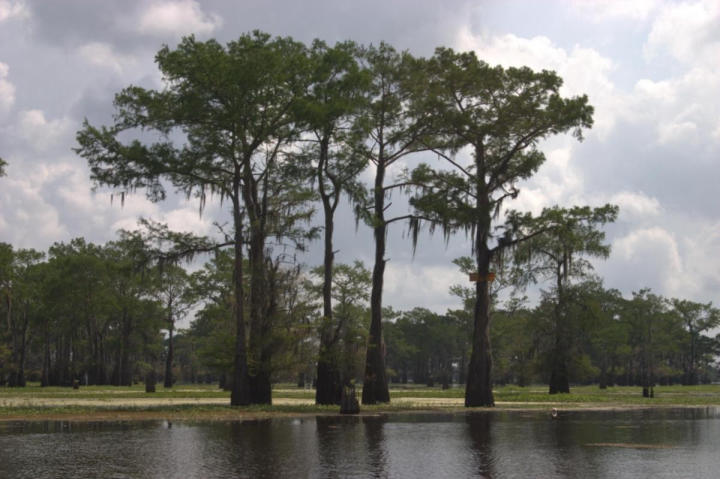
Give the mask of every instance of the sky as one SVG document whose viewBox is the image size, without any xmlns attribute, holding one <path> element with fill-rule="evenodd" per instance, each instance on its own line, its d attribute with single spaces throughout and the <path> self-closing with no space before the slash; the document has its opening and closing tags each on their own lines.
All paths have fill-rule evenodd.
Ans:
<svg viewBox="0 0 720 479">
<path fill-rule="evenodd" d="M 127 198 L 122 206 L 106 189 L 93 190 L 86 161 L 74 154 L 75 136 L 85 118 L 93 125 L 111 124 L 113 95 L 128 85 L 163 88 L 153 55 L 165 44 L 174 47 L 184 35 L 227 42 L 255 29 L 308 42 L 318 37 L 329 43 L 350 39 L 365 44 L 385 42 L 419 56 L 429 56 L 439 46 L 472 51 L 489 64 L 555 70 L 564 80 L 563 95 L 587 94 L 595 109 L 594 126 L 580 143 L 568 135 L 554 137 L 540 144 L 548 159 L 535 176 L 520 185 L 521 193 L 510 207 L 537 213 L 547 206 L 600 205 L 610 202 L 620 206 L 619 220 L 605 229 L 613 251 L 607 260 L 594 263 L 606 286 L 627 294 L 648 287 L 662 296 L 720 302 L 720 117 L 720 2 L 716 0 L 662 1 L 436 0 L 206 0 L 0 0 L 0 156 L 9 164 L 6 177 L 0 179 L 0 240 L 19 248 L 46 249 L 54 243 L 81 236 L 99 244 L 116 238 L 118 228 L 134 229 L 139 216 L 166 222 L 174 229 L 214 235 L 213 221 L 227 214 L 218 201 L 210 201 L 201 217 L 196 202 L 175 196 L 162 203 L 150 203 L 141 192 Z M 470 243 L 461 235 L 446 243 L 440 235 L 422 234 L 415 255 L 402 225 L 393 224 L 389 237 L 384 303 L 401 310 L 419 306 L 441 312 L 460 305 L 448 292 L 450 284 L 468 282 L 450 261 L 470 252 Z M 349 208 L 344 208 L 336 231 L 337 261 L 348 263 L 360 258 L 371 269 L 373 254 L 372 232 L 362 225 L 357 228 Z M 311 266 L 322 262 L 319 241 L 300 260 Z"/>
</svg>

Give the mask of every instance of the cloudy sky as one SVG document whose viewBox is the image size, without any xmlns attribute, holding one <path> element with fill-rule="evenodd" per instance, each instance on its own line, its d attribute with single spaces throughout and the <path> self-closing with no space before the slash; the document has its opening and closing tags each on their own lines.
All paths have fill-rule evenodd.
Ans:
<svg viewBox="0 0 720 479">
<path fill-rule="evenodd" d="M 162 44 L 175 45 L 184 34 L 227 42 L 254 28 L 308 42 L 317 37 L 330 42 L 352 39 L 362 43 L 385 41 L 419 55 L 430 55 L 437 45 L 475 51 L 487 63 L 555 70 L 565 79 L 564 94 L 587 93 L 596 110 L 595 125 L 581 144 L 568 137 L 555 137 L 542 145 L 548 159 L 537 175 L 525 184 L 513 207 L 538 212 L 543 206 L 616 203 L 622 208 L 619 220 L 607 230 L 613 250 L 610 259 L 596 265 L 606 284 L 627 293 L 647 286 L 664 295 L 720 303 L 720 77 L 720 3 L 716 0 L 662 1 L 642 0 L 526 1 L 342 0 L 103 0 L 0 0 L 0 156 L 9 163 L 8 176 L 0 180 L 0 240 L 21 248 L 45 249 L 53 243 L 81 236 L 98 243 L 112 240 L 118 228 L 133 228 L 139 215 L 167 222 L 174 228 L 212 234 L 212 221 L 224 213 L 217 204 L 211 204 L 200 218 L 195 204 L 178 197 L 161 204 L 150 204 L 141 193 L 126 200 L 123 208 L 105 191 L 92 192 L 87 164 L 72 152 L 75 135 L 85 117 L 94 125 L 111 122 L 113 94 L 129 84 L 158 88 L 163 84 L 152 59 Z M 466 281 L 449 261 L 469 252 L 469 244 L 460 237 L 445 245 L 442 238 L 423 236 L 414 259 L 401 227 L 396 224 L 390 238 L 385 302 L 398 308 L 425 306 L 441 312 L 457 303 L 447 292 L 449 284 Z M 361 258 L 371 267 L 372 237 L 365 227 L 356 228 L 346 211 L 337 239 L 340 262 Z M 304 259 L 309 264 L 320 262 L 319 245 Z"/>
</svg>

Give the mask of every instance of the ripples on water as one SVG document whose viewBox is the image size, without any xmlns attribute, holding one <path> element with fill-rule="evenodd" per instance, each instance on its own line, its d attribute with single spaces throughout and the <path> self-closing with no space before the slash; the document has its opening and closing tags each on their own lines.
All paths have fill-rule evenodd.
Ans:
<svg viewBox="0 0 720 479">
<path fill-rule="evenodd" d="M 494 412 L 458 414 L 400 414 L 388 416 L 358 417 L 341 416 L 235 422 L 194 422 L 170 423 L 162 421 L 110 423 L 27 422 L 0 423 L 0 478 L 88 478 L 219 478 L 386 477 L 390 478 L 465 477 L 574 477 L 719 477 L 715 445 L 720 439 L 720 413 L 714 408 L 617 412 L 562 412 L 556 421 L 548 413 Z"/>
</svg>

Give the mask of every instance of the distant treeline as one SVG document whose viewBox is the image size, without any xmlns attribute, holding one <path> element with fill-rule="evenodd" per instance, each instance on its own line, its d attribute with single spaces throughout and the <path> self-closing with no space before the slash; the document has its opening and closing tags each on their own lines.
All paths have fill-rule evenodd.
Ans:
<svg viewBox="0 0 720 479">
<path fill-rule="evenodd" d="M 29 381 L 40 381 L 42 385 L 102 384 L 127 385 L 145 380 L 150 371 L 170 384 L 174 382 L 216 382 L 227 389 L 232 375 L 234 347 L 232 257 L 219 252 L 193 274 L 176 265 L 153 265 L 140 235 L 123 231 L 118 240 L 99 246 L 80 239 L 53 245 L 46 253 L 0 244 L 0 312 L 6 321 L 0 333 L 0 385 L 23 386 Z M 720 315 L 711 305 L 657 296 L 644 289 L 624 299 L 618 291 L 604 289 L 598 280 L 589 280 L 568 287 L 562 327 L 570 381 L 574 383 L 599 383 L 601 388 L 611 385 L 697 384 L 718 379 L 716 356 L 720 349 L 719 339 L 708 336 L 709 330 L 719 325 Z M 388 376 L 392 382 L 448 386 L 464 382 L 472 347 L 470 335 L 474 302 L 472 291 L 458 284 L 450 288 L 464 307 L 439 314 L 420 308 L 402 312 L 386 309 L 384 325 Z M 309 388 L 315 378 L 319 348 L 319 332 L 323 326 L 321 268 L 311 271 L 274 265 L 271 272 L 276 310 L 272 340 L 274 381 L 292 381 Z M 494 307 L 491 339 L 495 382 L 519 384 L 549 383 L 558 332 L 556 292 L 548 291 L 534 308 L 515 298 Z M 338 356 L 333 358 L 344 376 L 361 382 L 369 324 L 368 293 L 371 274 L 359 263 L 335 266 L 335 315 L 340 319 Z M 190 327 L 175 332 L 175 321 L 190 318 Z"/>
</svg>

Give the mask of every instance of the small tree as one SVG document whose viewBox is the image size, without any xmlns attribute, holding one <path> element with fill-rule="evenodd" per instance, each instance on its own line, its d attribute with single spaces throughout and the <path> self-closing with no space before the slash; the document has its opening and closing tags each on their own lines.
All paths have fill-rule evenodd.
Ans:
<svg viewBox="0 0 720 479">
<path fill-rule="evenodd" d="M 581 129 L 591 127 L 593 110 L 586 97 L 562 98 L 559 92 L 562 81 L 553 71 L 534 72 L 528 68 L 513 68 L 491 67 L 478 59 L 473 52 L 461 53 L 439 48 L 428 64 L 429 76 L 415 96 L 415 114 L 431 116 L 434 121 L 433 135 L 425 137 L 425 142 L 445 163 L 445 169 L 434 170 L 425 164 L 413 171 L 409 181 L 419 186 L 411 202 L 418 213 L 431 219 L 448 234 L 458 230 L 465 231 L 471 238 L 476 270 L 480 280 L 476 282 L 473 345 L 468 374 L 465 401 L 466 406 L 494 406 L 491 371 L 489 274 L 491 264 L 505 251 L 537 233 L 533 228 L 536 224 L 529 215 L 511 215 L 505 223 L 497 221 L 506 200 L 515 198 L 520 193 L 516 182 L 531 177 L 545 160 L 545 155 L 536 147 L 543 138 L 570 130 L 581 139 Z M 467 148 L 471 151 L 469 161 L 463 161 L 457 154 Z"/>
<path fill-rule="evenodd" d="M 374 167 L 375 172 L 373 185 L 364 204 L 360 202 L 356 211 L 373 230 L 375 249 L 370 302 L 371 318 L 362 395 L 362 404 L 386 403 L 390 401 L 385 364 L 382 330 L 382 296 L 386 256 L 386 241 L 388 226 L 393 223 L 413 219 L 412 215 L 391 216 L 387 214 L 389 193 L 405 186 L 404 182 L 388 182 L 386 178 L 392 166 L 412 154 L 427 149 L 420 141 L 424 133 L 424 117 L 412 114 L 409 101 L 411 94 L 421 80 L 416 61 L 407 53 L 401 54 L 383 42 L 377 47 L 370 47 L 364 54 L 364 61 L 372 77 L 370 92 L 371 100 L 362 120 L 368 133 L 363 157 Z"/>
<path fill-rule="evenodd" d="M 604 258 L 609 255 L 610 247 L 604 242 L 605 234 L 598 227 L 617 219 L 618 207 L 611 205 L 607 205 L 598 208 L 576 207 L 568 209 L 557 207 L 546 209 L 540 217 L 547 223 L 546 231 L 521 244 L 516 248 L 514 260 L 518 268 L 525 271 L 525 280 L 550 279 L 554 284 L 555 302 L 553 314 L 554 345 L 551 353 L 549 394 L 569 393 L 569 354 L 573 340 L 572 316 L 567 309 L 572 299 L 568 291 L 572 278 L 586 278 L 593 266 L 585 257 L 597 257 Z"/>
<path fill-rule="evenodd" d="M 352 42 L 341 43 L 331 48 L 317 39 L 313 44 L 310 55 L 313 71 L 312 80 L 307 97 L 301 103 L 299 109 L 300 117 L 310 131 L 307 140 L 310 144 L 303 152 L 308 175 L 314 183 L 321 201 L 324 215 L 324 249 L 322 294 L 323 306 L 320 333 L 320 353 L 317 363 L 316 404 L 339 404 L 342 390 L 338 363 L 332 359 L 334 321 L 332 302 L 333 268 L 335 252 L 333 248 L 334 216 L 343 192 L 351 197 L 356 196 L 361 187 L 357 180 L 359 174 L 368 165 L 363 157 L 357 154 L 363 131 L 357 118 L 366 104 L 369 85 L 369 75 L 358 63 L 359 48 Z"/>
<path fill-rule="evenodd" d="M 699 359 L 703 354 L 707 354 L 710 351 L 703 351 L 701 337 L 703 332 L 716 327 L 720 324 L 720 310 L 712 306 L 712 303 L 699 303 L 686 300 L 682 300 L 674 298 L 670 302 L 675 313 L 679 315 L 687 334 L 687 348 L 685 356 L 683 378 L 683 384 L 690 385 L 695 385 L 699 383 L 698 372 L 698 365 Z"/>
<path fill-rule="evenodd" d="M 184 269 L 176 265 L 169 264 L 155 270 L 155 283 L 152 296 L 161 303 L 164 309 L 164 320 L 168 334 L 167 343 L 168 343 L 165 360 L 164 388 L 171 388 L 174 382 L 173 373 L 174 345 L 174 338 L 175 322 L 185 316 L 196 301 L 191 288 L 190 278 Z"/>
</svg>

